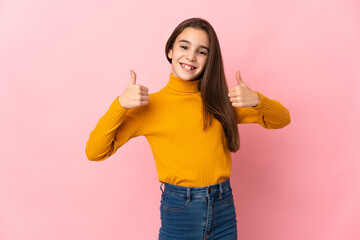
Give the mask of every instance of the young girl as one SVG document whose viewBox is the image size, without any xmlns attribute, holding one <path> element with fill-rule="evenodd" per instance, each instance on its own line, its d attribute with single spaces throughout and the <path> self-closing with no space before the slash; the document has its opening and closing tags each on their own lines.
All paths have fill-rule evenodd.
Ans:
<svg viewBox="0 0 360 240">
<path fill-rule="evenodd" d="M 289 111 L 277 101 L 269 99 L 260 93 L 252 90 L 242 81 L 239 70 L 236 74 L 238 85 L 228 89 L 225 77 L 221 52 L 217 36 L 213 28 L 205 19 L 192 18 L 179 23 L 166 43 L 165 54 L 173 69 L 167 85 L 158 92 L 148 95 L 148 88 L 136 83 L 135 71 L 131 71 L 131 79 L 125 91 L 119 96 L 115 98 L 105 115 L 99 120 L 95 128 L 90 134 L 86 147 L 86 154 L 89 160 L 97 161 L 104 160 L 113 154 L 130 139 L 141 135 L 146 137 L 151 147 L 156 164 L 161 192 L 161 227 L 159 231 L 159 239 L 237 239 L 237 223 L 230 178 L 232 163 L 230 152 L 236 152 L 240 145 L 237 123 L 257 123 L 266 128 L 282 128 L 290 123 Z"/>
</svg>

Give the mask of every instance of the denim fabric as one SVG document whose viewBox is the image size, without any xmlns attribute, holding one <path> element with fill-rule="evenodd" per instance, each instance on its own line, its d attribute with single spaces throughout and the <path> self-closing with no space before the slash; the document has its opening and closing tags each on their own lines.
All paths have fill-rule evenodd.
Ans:
<svg viewBox="0 0 360 240">
<path fill-rule="evenodd" d="M 237 223 L 233 196 L 229 178 L 224 182 L 204 187 L 187 187 L 174 185 L 166 183 L 162 183 L 160 187 L 162 192 L 160 209 L 161 217 L 161 226 L 159 232 L 159 240 L 204 240 L 202 239 L 212 240 L 218 239 L 225 240 L 237 240 Z M 164 191 L 162 188 L 164 184 Z"/>
</svg>

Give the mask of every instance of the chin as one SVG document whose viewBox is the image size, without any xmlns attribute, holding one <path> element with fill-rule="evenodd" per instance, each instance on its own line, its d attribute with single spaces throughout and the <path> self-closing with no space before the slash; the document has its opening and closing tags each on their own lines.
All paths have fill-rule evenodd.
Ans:
<svg viewBox="0 0 360 240">
<path fill-rule="evenodd" d="M 180 74 L 180 75 L 179 77 L 184 80 L 191 81 L 191 80 L 200 79 L 198 78 L 202 75 L 200 74 L 190 75 L 184 74 Z"/>
<path fill-rule="evenodd" d="M 190 76 L 186 76 L 188 77 L 183 77 L 182 79 L 190 81 L 195 79 L 197 77 Z"/>
</svg>

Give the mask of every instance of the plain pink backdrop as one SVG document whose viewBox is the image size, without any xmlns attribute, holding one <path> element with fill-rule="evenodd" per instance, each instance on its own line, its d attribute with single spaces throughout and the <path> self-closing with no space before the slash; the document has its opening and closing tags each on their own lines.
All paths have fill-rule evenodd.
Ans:
<svg viewBox="0 0 360 240">
<path fill-rule="evenodd" d="M 360 36 L 360 5 L 358 0 L 309 0 L 287 1 L 283 0 L 199 1 L 94 1 L 1 0 L 0 5 L 0 135 L 0 240 L 73 240 L 157 239 L 160 222 L 160 189 L 151 149 L 144 136 L 132 139 L 107 160 L 99 162 L 89 162 L 84 153 L 89 134 L 114 99 L 123 92 L 130 78 L 129 70 L 134 69 L 137 74 L 137 82 L 148 87 L 150 93 L 158 91 L 167 84 L 170 71 L 164 52 L 164 46 L 173 29 L 182 21 L 191 17 L 204 17 L 214 26 L 220 40 L 229 87 L 236 85 L 235 72 L 241 70 L 243 79 L 251 88 L 279 101 L 290 110 L 292 121 L 289 126 L 278 130 L 267 130 L 255 124 L 239 125 L 242 149 L 233 154 L 232 182 L 237 210 L 239 240 L 360 240 L 360 181 L 359 144 Z"/>
</svg>

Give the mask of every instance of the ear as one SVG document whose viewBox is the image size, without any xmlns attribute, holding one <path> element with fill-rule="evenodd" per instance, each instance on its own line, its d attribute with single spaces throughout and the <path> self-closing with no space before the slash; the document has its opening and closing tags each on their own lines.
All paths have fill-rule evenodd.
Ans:
<svg viewBox="0 0 360 240">
<path fill-rule="evenodd" d="M 168 53 L 168 58 L 172 59 L 172 49 L 170 49 Z"/>
</svg>

